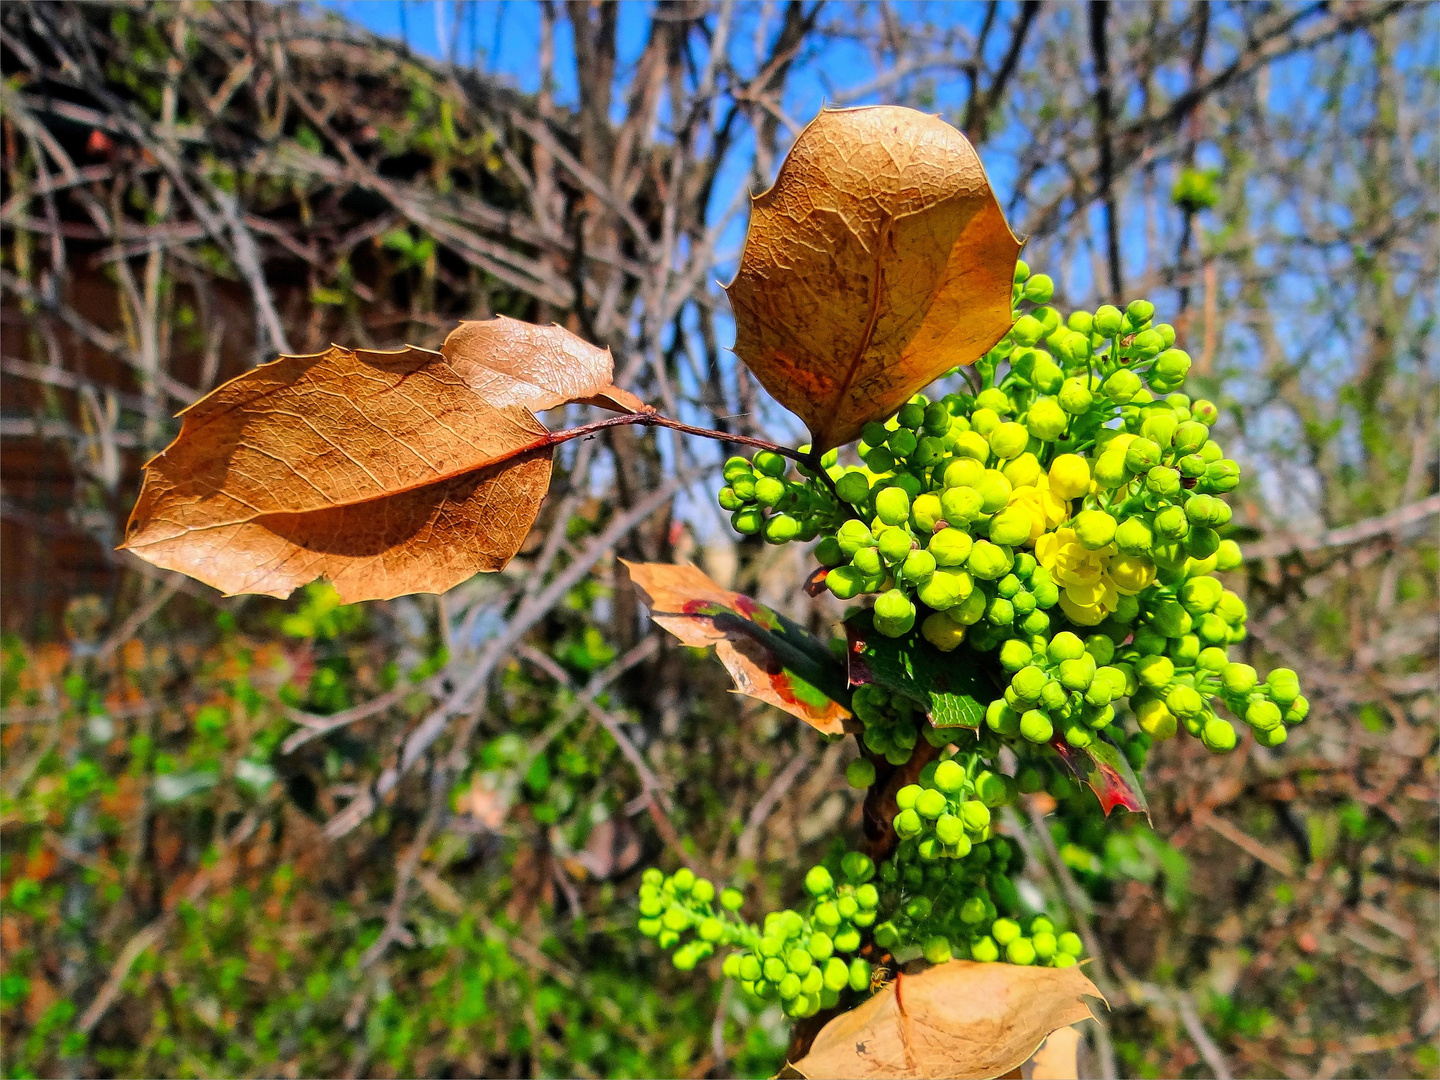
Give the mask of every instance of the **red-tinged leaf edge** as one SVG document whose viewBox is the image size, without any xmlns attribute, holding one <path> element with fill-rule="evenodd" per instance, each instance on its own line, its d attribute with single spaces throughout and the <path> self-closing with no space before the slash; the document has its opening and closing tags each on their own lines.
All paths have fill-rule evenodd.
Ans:
<svg viewBox="0 0 1440 1080">
<path fill-rule="evenodd" d="M 1142 787 L 1124 754 L 1117 747 L 1102 736 L 1097 736 L 1089 746 L 1082 749 L 1071 747 L 1060 734 L 1051 740 L 1051 746 L 1079 780 L 1090 787 L 1097 797 L 1106 816 L 1118 806 L 1132 812 L 1142 813 L 1150 820 L 1148 805 Z"/>
<path fill-rule="evenodd" d="M 854 723 L 849 713 L 851 694 L 844 666 L 825 643 L 783 615 L 745 595 L 721 589 L 694 567 L 684 569 L 703 583 L 703 594 L 678 603 L 656 594 L 644 580 L 653 564 L 626 564 L 634 580 L 650 601 L 652 620 L 691 645 L 715 645 L 719 657 L 736 681 L 737 691 L 769 701 L 753 682 L 754 673 L 763 673 L 776 700 L 770 702 L 827 733 L 837 735 Z M 686 623 L 704 623 L 711 631 L 702 642 L 684 632 Z M 677 598 L 685 592 L 676 580 L 656 582 Z M 827 700 L 840 708 L 823 709 Z"/>
</svg>

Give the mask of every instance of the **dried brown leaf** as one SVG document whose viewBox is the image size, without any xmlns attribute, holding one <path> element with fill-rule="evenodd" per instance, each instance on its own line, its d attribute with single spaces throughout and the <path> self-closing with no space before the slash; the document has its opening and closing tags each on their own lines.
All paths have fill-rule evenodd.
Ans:
<svg viewBox="0 0 1440 1080">
<path fill-rule="evenodd" d="M 796 139 L 771 189 L 754 198 L 749 229 L 737 276 L 727 289 L 737 324 L 735 351 L 773 396 L 808 424 L 817 453 L 854 440 L 867 420 L 885 417 L 950 367 L 974 362 L 1009 330 L 1011 286 L 1019 244 L 1006 223 L 977 154 L 962 134 L 941 119 L 898 106 L 823 111 Z"/>
<path fill-rule="evenodd" d="M 1001 1076 L 1023 1063 L 1051 1032 L 1092 1016 L 1086 997 L 1100 998 L 1099 992 L 1078 967 L 1059 969 L 954 960 L 913 975 L 901 975 L 862 1005 L 829 1021 L 816 1037 L 807 1056 L 789 1068 L 803 1077 L 906 1078 L 988 1078 Z"/>
<path fill-rule="evenodd" d="M 592 404 L 619 412 L 647 411 L 649 407 L 612 383 L 613 362 L 609 349 L 600 349 L 556 325 L 539 326 L 501 316 L 486 321 L 465 321 L 446 338 L 441 350 L 450 365 L 478 395 L 493 406 L 520 405 L 538 413 L 568 403 Z"/>
<path fill-rule="evenodd" d="M 842 734 L 852 713 L 829 694 L 845 695 L 844 670 L 823 643 L 792 622 L 746 595 L 723 589 L 697 567 L 686 565 L 625 563 L 634 583 L 645 593 L 654 621 L 691 647 L 715 646 L 717 655 L 733 678 L 738 692 L 779 708 L 827 734 Z"/>
</svg>

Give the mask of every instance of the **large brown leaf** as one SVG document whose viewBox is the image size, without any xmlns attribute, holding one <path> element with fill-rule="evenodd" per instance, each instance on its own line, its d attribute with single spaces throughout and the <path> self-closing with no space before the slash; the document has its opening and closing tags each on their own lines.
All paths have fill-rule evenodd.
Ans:
<svg viewBox="0 0 1440 1080">
<path fill-rule="evenodd" d="M 1006 223 L 976 152 L 962 134 L 939 118 L 896 106 L 823 111 L 796 139 L 771 189 L 755 198 L 739 271 L 727 289 L 737 324 L 735 351 L 776 399 L 807 422 L 817 453 L 854 440 L 867 420 L 885 417 L 950 367 L 974 362 L 1009 330 L 1011 285 L 1019 244 Z"/>
<path fill-rule="evenodd" d="M 412 347 L 388 353 L 332 347 L 319 355 L 280 358 L 230 381 L 185 412 L 177 440 L 147 465 L 146 480 L 127 529 L 125 547 L 157 565 L 189 574 L 228 593 L 255 592 L 282 597 L 318 576 L 332 580 L 345 603 L 417 592 L 441 592 L 478 572 L 500 570 L 518 550 L 537 515 L 549 481 L 551 437 L 533 411 L 590 399 L 624 410 L 645 407 L 611 384 L 611 357 L 556 327 L 536 328 L 509 319 L 466 324 L 446 342 L 447 355 Z"/>
<path fill-rule="evenodd" d="M 645 595 L 654 621 L 691 647 L 712 647 L 736 683 L 736 691 L 780 708 L 826 734 L 843 734 L 851 712 L 835 698 L 849 700 L 844 667 L 836 660 L 824 643 L 787 618 L 747 596 L 722 588 L 696 567 L 690 565 L 625 563 L 632 579 Z"/>
<path fill-rule="evenodd" d="M 803 1077 L 906 1078 L 987 1078 L 1001 1076 L 1025 1062 L 1051 1032 L 1092 1016 L 1086 997 L 1104 999 L 1078 967 L 1059 969 L 953 960 L 912 975 L 899 975 L 890 985 L 858 1007 L 833 1019 L 818 1033 L 807 1056 L 788 1068 Z"/>
</svg>

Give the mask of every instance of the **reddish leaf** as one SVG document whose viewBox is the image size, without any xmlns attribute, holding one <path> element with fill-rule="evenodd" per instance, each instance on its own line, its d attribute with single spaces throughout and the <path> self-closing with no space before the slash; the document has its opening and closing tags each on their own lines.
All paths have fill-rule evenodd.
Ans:
<svg viewBox="0 0 1440 1080">
<path fill-rule="evenodd" d="M 780 708 L 826 734 L 842 734 L 851 713 L 840 701 L 848 701 L 844 670 L 824 644 L 790 620 L 743 594 L 723 589 L 695 566 L 664 564 L 627 564 L 632 580 L 645 593 L 654 621 L 691 647 L 715 646 L 717 655 L 735 681 L 737 691 Z"/>
<path fill-rule="evenodd" d="M 1087 747 L 1081 750 L 1072 747 L 1058 734 L 1051 742 L 1052 747 L 1079 780 L 1089 785 L 1096 795 L 1106 816 L 1117 806 L 1149 816 L 1148 806 L 1141 786 L 1124 754 L 1110 742 L 1099 736 Z"/>
</svg>

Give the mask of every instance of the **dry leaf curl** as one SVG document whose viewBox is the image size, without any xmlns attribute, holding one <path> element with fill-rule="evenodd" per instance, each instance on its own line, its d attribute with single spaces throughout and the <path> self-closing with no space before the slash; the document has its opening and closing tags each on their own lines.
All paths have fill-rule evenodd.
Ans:
<svg viewBox="0 0 1440 1080">
<path fill-rule="evenodd" d="M 788 1068 L 803 1077 L 895 1078 L 902 1080 L 929 1078 L 989 1078 L 1003 1075 L 1026 1061 L 1052 1031 L 1093 1016 L 1085 998 L 1104 999 L 1079 967 L 1061 969 L 953 960 L 912 975 L 902 975 L 857 1008 L 834 1018 L 817 1035 L 807 1056 Z"/>
<path fill-rule="evenodd" d="M 868 420 L 885 417 L 949 368 L 974 362 L 1009 330 L 1011 287 L 1019 243 L 1009 229 L 975 150 L 959 131 L 935 117 L 897 106 L 822 111 L 796 139 L 771 189 L 755 198 L 739 271 L 727 289 L 738 329 L 734 350 L 774 397 L 808 424 L 817 453 L 853 441 Z"/>
</svg>

